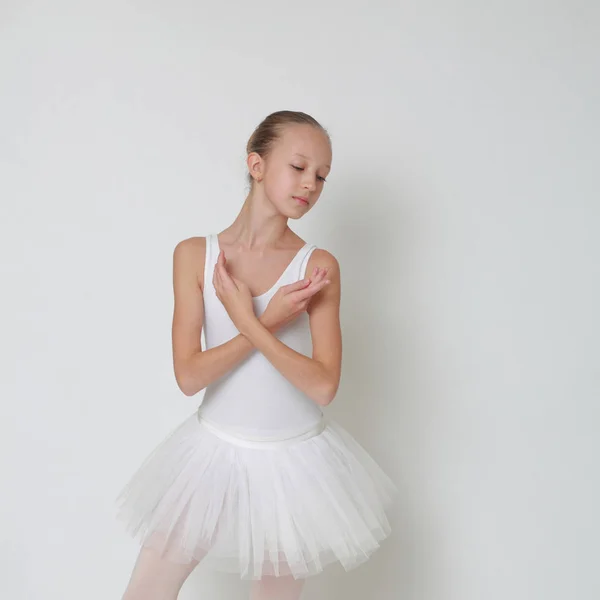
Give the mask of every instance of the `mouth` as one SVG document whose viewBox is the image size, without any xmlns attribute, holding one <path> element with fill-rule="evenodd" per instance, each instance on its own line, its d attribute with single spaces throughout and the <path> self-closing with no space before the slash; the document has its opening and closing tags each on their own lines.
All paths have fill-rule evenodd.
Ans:
<svg viewBox="0 0 600 600">
<path fill-rule="evenodd" d="M 308 205 L 309 203 L 307 198 L 298 196 L 294 196 L 293 198 L 297 200 L 300 203 L 304 205 Z"/>
</svg>

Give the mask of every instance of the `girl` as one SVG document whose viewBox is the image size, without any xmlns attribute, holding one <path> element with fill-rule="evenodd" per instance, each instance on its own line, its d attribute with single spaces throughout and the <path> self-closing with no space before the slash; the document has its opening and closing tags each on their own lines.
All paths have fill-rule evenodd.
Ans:
<svg viewBox="0 0 600 600">
<path fill-rule="evenodd" d="M 369 558 L 391 531 L 385 512 L 396 491 L 395 485 L 351 435 L 336 422 L 325 417 L 323 410 L 335 397 L 341 374 L 340 269 L 333 255 L 303 241 L 288 226 L 288 219 L 299 219 L 315 206 L 331 168 L 331 141 L 325 129 L 313 118 L 302 112 L 282 111 L 268 115 L 253 133 L 246 148 L 250 191 L 235 221 L 221 233 L 186 239 L 175 246 L 173 267 L 174 309 L 172 332 L 174 371 L 178 385 L 187 397 L 206 389 L 199 407 L 150 454 L 119 496 L 119 516 L 142 545 L 123 600 L 175 600 L 186 578 L 200 561 L 251 580 L 251 600 L 298 600 L 306 577 L 320 573 L 327 564 L 339 561 L 347 571 Z M 206 350 L 199 342 L 204 327 Z"/>
</svg>

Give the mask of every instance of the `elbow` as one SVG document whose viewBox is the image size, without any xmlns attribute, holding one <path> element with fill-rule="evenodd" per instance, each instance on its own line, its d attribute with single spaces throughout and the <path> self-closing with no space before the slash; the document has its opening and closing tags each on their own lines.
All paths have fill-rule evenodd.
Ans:
<svg viewBox="0 0 600 600">
<path fill-rule="evenodd" d="M 197 390 L 191 387 L 192 386 L 179 385 L 179 388 L 186 397 L 191 397 L 195 395 L 199 390 Z"/>
<path fill-rule="evenodd" d="M 338 385 L 328 385 L 323 387 L 323 388 L 317 396 L 316 401 L 321 406 L 326 406 L 330 404 L 334 399 L 337 393 Z"/>
<path fill-rule="evenodd" d="M 203 389 L 203 387 L 196 385 L 198 384 L 193 385 L 192 383 L 185 384 L 181 384 L 177 383 L 179 388 L 186 397 L 191 397 L 195 395 Z"/>
<path fill-rule="evenodd" d="M 195 391 L 188 381 L 183 378 L 176 375 L 176 381 L 179 389 L 185 396 L 189 397 L 193 396 L 196 392 Z"/>
<path fill-rule="evenodd" d="M 184 368 L 175 368 L 175 377 L 177 385 L 180 390 L 185 396 L 189 397 L 193 396 L 203 389 L 203 386 L 199 385 L 197 381 L 194 380 L 189 376 Z"/>
</svg>

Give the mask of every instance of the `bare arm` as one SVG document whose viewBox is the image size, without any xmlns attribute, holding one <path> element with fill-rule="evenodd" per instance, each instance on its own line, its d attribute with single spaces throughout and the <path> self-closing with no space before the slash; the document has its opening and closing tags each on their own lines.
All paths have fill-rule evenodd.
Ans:
<svg viewBox="0 0 600 600">
<path fill-rule="evenodd" d="M 286 379 L 309 396 L 318 404 L 324 406 L 332 401 L 338 389 L 341 373 L 341 359 L 342 345 L 339 312 L 341 289 L 339 264 L 333 256 L 324 250 L 315 250 L 309 260 L 307 270 L 317 261 L 320 266 L 329 268 L 327 278 L 331 281 L 311 299 L 308 309 L 313 347 L 312 359 L 290 348 L 276 337 L 258 320 L 249 320 L 243 327 L 243 335 L 248 338 L 249 342 L 261 352 Z"/>
<path fill-rule="evenodd" d="M 253 344 L 241 333 L 221 345 L 205 350 L 201 349 L 201 333 L 204 317 L 203 295 L 198 279 L 198 270 L 203 269 L 206 246 L 205 238 L 189 238 L 180 242 L 175 248 L 173 258 L 174 309 L 172 327 L 172 346 L 175 377 L 179 388 L 187 396 L 192 396 L 223 376 L 255 350 Z M 268 332 L 273 329 L 270 325 L 261 321 Z"/>
</svg>

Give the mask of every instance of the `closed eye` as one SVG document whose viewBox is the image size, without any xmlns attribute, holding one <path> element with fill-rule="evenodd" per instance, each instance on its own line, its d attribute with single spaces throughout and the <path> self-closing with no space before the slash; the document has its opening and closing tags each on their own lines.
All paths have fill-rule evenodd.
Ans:
<svg viewBox="0 0 600 600">
<path fill-rule="evenodd" d="M 305 170 L 303 168 L 292 165 L 289 166 L 291 166 L 295 169 L 301 171 Z M 328 181 L 323 177 L 319 176 L 318 176 L 317 178 L 324 182 Z"/>
</svg>

